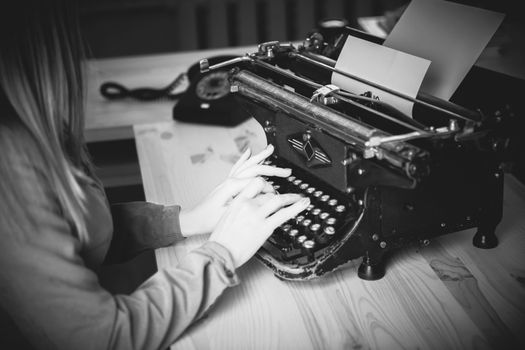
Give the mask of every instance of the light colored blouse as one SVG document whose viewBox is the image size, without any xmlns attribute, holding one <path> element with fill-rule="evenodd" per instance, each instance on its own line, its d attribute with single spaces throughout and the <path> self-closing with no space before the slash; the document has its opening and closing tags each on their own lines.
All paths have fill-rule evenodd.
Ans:
<svg viewBox="0 0 525 350">
<path fill-rule="evenodd" d="M 88 204 L 87 225 L 90 238 L 89 243 L 82 243 L 72 232 L 72 227 L 62 216 L 53 192 L 43 175 L 46 166 L 39 161 L 38 150 L 31 138 L 20 128 L 0 124 L 1 170 L 7 164 L 12 166 L 24 189 L 27 221 L 13 225 L 8 216 L 9 207 L 0 211 L 0 348 L 23 348 L 30 343 L 32 347 L 46 349 L 166 349 L 193 322 L 203 315 L 225 288 L 238 283 L 231 256 L 225 248 L 217 243 L 209 242 L 188 254 L 178 265 L 158 270 L 130 294 L 113 294 L 100 285 L 104 262 L 117 263 L 125 269 L 126 262 L 147 249 L 173 244 L 181 238 L 178 206 L 166 207 L 149 203 L 136 202 L 109 207 L 102 189 L 96 181 L 84 184 Z M 0 193 L 11 190 L 0 186 Z M 113 231 L 119 233 L 112 242 Z"/>
</svg>

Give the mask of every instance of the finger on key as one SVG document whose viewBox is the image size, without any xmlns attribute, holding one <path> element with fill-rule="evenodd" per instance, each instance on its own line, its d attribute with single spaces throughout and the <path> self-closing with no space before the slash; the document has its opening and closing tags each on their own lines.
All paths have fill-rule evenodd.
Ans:
<svg viewBox="0 0 525 350">
<path fill-rule="evenodd" d="M 277 211 L 272 215 L 268 217 L 268 223 L 270 227 L 275 228 L 281 225 L 285 222 L 292 218 L 297 216 L 301 212 L 310 204 L 310 200 L 307 196 L 289 206 L 281 209 Z"/>
<path fill-rule="evenodd" d="M 253 198 L 264 190 L 267 185 L 269 185 L 265 180 L 259 177 L 257 177 L 250 180 L 250 181 L 246 187 L 241 191 L 237 197 L 249 198 Z"/>
<path fill-rule="evenodd" d="M 242 169 L 244 170 L 237 171 L 238 176 L 242 178 L 243 177 L 266 176 L 287 177 L 291 175 L 292 170 L 288 168 L 281 168 L 269 165 L 255 165 L 248 168 Z"/>
<path fill-rule="evenodd" d="M 244 164 L 237 169 L 239 170 L 243 170 L 250 166 L 258 164 L 262 162 L 273 153 L 274 149 L 273 145 L 269 144 L 266 148 L 257 154 L 254 155 L 244 162 Z"/>
<path fill-rule="evenodd" d="M 266 202 L 262 205 L 260 210 L 262 211 L 263 215 L 268 216 L 272 214 L 283 207 L 293 204 L 301 200 L 303 196 L 297 194 L 293 194 L 289 194 L 275 195 L 267 198 Z"/>
</svg>

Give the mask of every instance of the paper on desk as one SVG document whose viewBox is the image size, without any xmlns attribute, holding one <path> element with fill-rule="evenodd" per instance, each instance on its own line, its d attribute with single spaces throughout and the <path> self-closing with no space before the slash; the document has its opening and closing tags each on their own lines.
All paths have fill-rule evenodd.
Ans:
<svg viewBox="0 0 525 350">
<path fill-rule="evenodd" d="M 337 70 L 345 72 L 376 84 L 412 97 L 416 96 L 431 61 L 390 48 L 348 35 L 335 67 Z M 332 83 L 344 90 L 360 95 L 365 92 L 369 91 L 381 101 L 388 103 L 411 117 L 413 103 L 404 99 L 338 73 L 332 73 Z"/>
<path fill-rule="evenodd" d="M 421 91 L 448 101 L 492 37 L 504 18 L 503 14 L 446 1 L 434 0 L 412 0 L 382 45 L 431 60 L 432 63 L 421 87 Z"/>
</svg>

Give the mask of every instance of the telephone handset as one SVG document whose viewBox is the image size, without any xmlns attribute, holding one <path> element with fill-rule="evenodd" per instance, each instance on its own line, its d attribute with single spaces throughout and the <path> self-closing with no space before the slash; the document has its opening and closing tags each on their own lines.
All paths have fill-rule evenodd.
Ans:
<svg viewBox="0 0 525 350">
<path fill-rule="evenodd" d="M 178 101 L 173 108 L 173 118 L 184 122 L 234 126 L 249 118 L 248 114 L 238 107 L 230 91 L 230 85 L 228 79 L 227 68 L 201 73 L 198 61 L 190 67 L 187 72 L 181 74 L 167 86 L 159 89 L 153 88 L 141 88 L 129 89 L 116 82 L 106 82 L 101 85 L 100 90 L 101 94 L 108 99 L 114 100 L 128 97 L 144 101 L 149 101 L 165 99 Z M 210 65 L 237 57 L 237 56 L 222 55 L 208 58 Z M 186 77 L 190 85 L 185 91 L 176 93 L 177 88 L 182 84 Z"/>
</svg>

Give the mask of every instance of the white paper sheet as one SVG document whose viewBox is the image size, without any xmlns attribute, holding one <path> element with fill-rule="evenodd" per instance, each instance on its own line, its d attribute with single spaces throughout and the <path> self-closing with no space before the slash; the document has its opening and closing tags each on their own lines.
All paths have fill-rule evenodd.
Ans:
<svg viewBox="0 0 525 350">
<path fill-rule="evenodd" d="M 430 61 L 361 39 L 349 35 L 334 68 L 350 74 L 411 97 L 416 96 L 430 63 Z M 333 72 L 332 83 L 343 89 L 356 94 L 361 94 L 369 90 L 382 101 L 392 105 L 406 114 L 412 116 L 413 103 L 406 100 L 340 74 Z"/>
<path fill-rule="evenodd" d="M 421 87 L 421 91 L 448 101 L 492 37 L 504 18 L 504 14 L 441 0 L 412 0 L 384 42 L 385 46 L 431 60 L 432 63 Z"/>
</svg>

